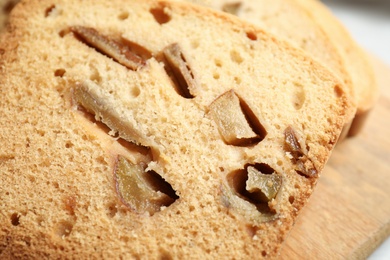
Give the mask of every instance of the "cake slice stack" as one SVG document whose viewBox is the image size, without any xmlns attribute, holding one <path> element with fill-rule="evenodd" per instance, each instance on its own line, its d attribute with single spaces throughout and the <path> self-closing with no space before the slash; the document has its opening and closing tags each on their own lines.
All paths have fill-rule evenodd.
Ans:
<svg viewBox="0 0 390 260">
<path fill-rule="evenodd" d="M 353 104 L 348 87 L 333 73 L 302 50 L 268 32 L 235 17 L 185 2 L 152 0 L 124 1 L 29 0 L 21 2 L 13 11 L 6 31 L 1 35 L 0 108 L 0 188 L 0 222 L 0 258 L 179 258 L 241 258 L 276 257 L 296 218 L 310 196 L 346 121 L 348 108 Z"/>
</svg>

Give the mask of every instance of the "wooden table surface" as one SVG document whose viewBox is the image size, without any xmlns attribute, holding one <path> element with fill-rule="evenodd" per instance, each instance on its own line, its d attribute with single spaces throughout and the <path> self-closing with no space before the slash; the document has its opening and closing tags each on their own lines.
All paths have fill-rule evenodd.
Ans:
<svg viewBox="0 0 390 260">
<path fill-rule="evenodd" d="M 372 253 L 384 240 L 390 236 L 390 67 L 375 59 L 374 64 L 380 88 L 380 98 L 371 113 L 362 132 L 358 136 L 348 139 L 336 147 L 326 167 L 308 204 L 302 211 L 281 252 L 281 259 L 364 259 Z"/>
</svg>

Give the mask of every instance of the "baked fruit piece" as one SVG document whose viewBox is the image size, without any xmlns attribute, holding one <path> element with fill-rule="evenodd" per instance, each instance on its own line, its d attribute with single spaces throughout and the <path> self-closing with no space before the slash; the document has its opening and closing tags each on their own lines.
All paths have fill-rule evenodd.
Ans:
<svg viewBox="0 0 390 260">
<path fill-rule="evenodd" d="M 301 209 L 309 197 L 340 133 L 344 120 L 348 98 L 333 75 L 301 51 L 259 29 L 236 18 L 193 5 L 164 1 L 71 1 L 29 0 L 18 4 L 11 14 L 9 27 L 0 39 L 1 58 L 0 85 L 0 146 L 0 198 L 0 258 L 138 258 L 225 258 L 275 257 Z"/>
<path fill-rule="evenodd" d="M 312 57 L 326 66 L 345 84 L 346 91 L 353 101 L 346 109 L 346 124 L 343 130 L 343 133 L 340 139 L 344 138 L 348 132 L 352 121 L 356 113 L 357 107 L 354 87 L 342 56 L 331 38 L 315 20 L 310 13 L 310 10 L 307 10 L 294 0 L 274 0 L 272 1 L 264 0 L 188 0 L 187 1 L 206 6 L 218 10 L 235 15 L 242 19 L 267 30 L 288 41 L 296 47 L 307 51 Z"/>
<path fill-rule="evenodd" d="M 345 136 L 353 136 L 359 133 L 369 112 L 376 102 L 378 95 L 378 89 L 374 75 L 372 66 L 367 58 L 367 53 L 361 49 L 338 19 L 319 1 L 315 0 L 277 0 L 271 1 L 261 0 L 187 0 L 194 3 L 200 4 L 235 15 L 260 27 L 265 28 L 271 32 L 290 41 L 297 47 L 302 48 L 333 71 L 345 84 L 349 91 L 347 92 L 355 102 L 346 110 L 347 118 L 341 139 Z"/>
</svg>

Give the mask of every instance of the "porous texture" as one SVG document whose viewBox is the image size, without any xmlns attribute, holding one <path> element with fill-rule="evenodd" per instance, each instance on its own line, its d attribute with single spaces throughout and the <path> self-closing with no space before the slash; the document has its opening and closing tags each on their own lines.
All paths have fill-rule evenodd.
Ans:
<svg viewBox="0 0 390 260">
<path fill-rule="evenodd" d="M 0 258 L 64 258 L 83 259 L 104 258 L 189 259 L 194 258 L 219 259 L 276 257 L 296 217 L 310 195 L 338 137 L 344 122 L 348 96 L 333 75 L 301 51 L 259 29 L 232 17 L 203 8 L 176 2 L 143 0 L 122 1 L 30 0 L 21 2 L 12 13 L 9 26 L 0 39 L 1 58 L 0 85 L 0 199 Z M 135 165 L 144 164 L 171 185 L 177 196 L 173 203 L 153 212 L 139 212 L 126 202 L 118 187 L 118 157 L 124 158 Z M 256 121 L 253 132 L 262 137 L 249 144 L 232 145 L 224 141 L 216 121 L 210 115 L 210 105 L 225 93 L 234 93 L 240 100 L 243 112 L 249 121 Z M 151 57 L 135 70 L 128 68 L 82 41 L 75 27 L 92 28 L 109 38 L 130 41 L 150 50 Z M 283 185 L 274 198 L 257 211 L 252 201 L 234 189 L 244 181 L 234 175 L 245 170 L 249 164 L 266 174 L 277 174 Z M 184 74 L 193 76 L 189 90 L 191 97 L 184 97 L 171 77 L 161 50 L 174 43 L 179 44 L 188 71 Z M 254 208 L 260 219 L 253 219 L 245 209 Z M 310 175 L 305 174 L 297 166 L 310 167 Z M 261 218 L 267 214 L 272 216 L 263 222 Z M 93 97 L 91 103 L 86 102 L 88 94 Z"/>
</svg>

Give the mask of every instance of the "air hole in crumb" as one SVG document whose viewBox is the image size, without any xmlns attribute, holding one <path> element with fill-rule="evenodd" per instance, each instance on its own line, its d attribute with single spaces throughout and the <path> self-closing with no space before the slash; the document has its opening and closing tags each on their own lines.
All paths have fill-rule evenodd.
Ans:
<svg viewBox="0 0 390 260">
<path fill-rule="evenodd" d="M 77 206 L 77 203 L 76 196 L 67 196 L 63 198 L 63 201 L 64 205 L 63 206 L 66 211 L 71 215 L 75 215 L 75 210 Z"/>
<path fill-rule="evenodd" d="M 34 176 L 30 175 L 28 177 L 29 181 L 33 183 L 34 181 L 35 183 L 35 179 L 36 180 Z"/>
<path fill-rule="evenodd" d="M 246 225 L 246 229 L 250 237 L 254 237 L 255 236 L 258 229 L 257 227 L 250 225 Z"/>
<path fill-rule="evenodd" d="M 255 167 L 253 168 L 255 168 L 259 171 L 264 174 L 271 174 L 275 172 L 275 171 L 272 167 L 267 164 L 263 163 L 257 163 L 253 165 L 250 165 Z M 247 166 L 249 166 L 248 164 Z"/>
<path fill-rule="evenodd" d="M 24 237 L 24 241 L 25 245 L 29 247 L 30 245 L 31 247 L 31 238 L 27 238 L 29 237 L 25 238 Z"/>
<path fill-rule="evenodd" d="M 299 189 L 300 187 L 300 185 L 296 184 L 294 186 L 295 189 Z"/>
<path fill-rule="evenodd" d="M 52 5 L 46 9 L 45 12 L 45 17 L 48 17 L 53 10 L 54 10 L 56 6 L 54 5 Z"/>
<path fill-rule="evenodd" d="M 150 12 L 153 16 L 156 21 L 160 24 L 164 24 L 170 21 L 171 19 L 170 15 L 166 13 L 165 7 L 164 5 L 160 5 L 158 6 L 150 9 Z"/>
<path fill-rule="evenodd" d="M 278 166 L 282 166 L 283 164 L 284 163 L 280 160 L 278 160 L 277 163 Z"/>
<path fill-rule="evenodd" d="M 57 69 L 56 71 L 55 69 L 54 75 L 57 77 L 63 77 L 66 71 L 65 69 Z"/>
<path fill-rule="evenodd" d="M 262 256 L 265 257 L 267 256 L 267 252 L 263 250 L 261 253 Z"/>
<path fill-rule="evenodd" d="M 65 145 L 65 148 L 70 148 L 74 146 L 73 143 L 69 142 L 68 141 Z"/>
<path fill-rule="evenodd" d="M 295 197 L 293 196 L 289 196 L 289 200 L 290 204 L 293 204 L 295 200 Z"/>
<path fill-rule="evenodd" d="M 257 35 L 253 32 L 250 31 L 246 32 L 247 39 L 248 38 L 253 41 L 256 41 L 257 39 Z"/>
<path fill-rule="evenodd" d="M 36 222 L 39 226 L 43 226 L 44 222 L 44 218 L 43 218 L 39 216 L 36 218 Z"/>
<path fill-rule="evenodd" d="M 17 213 L 13 213 L 11 216 L 11 224 L 14 226 L 18 226 L 20 223 L 20 215 Z"/>
<path fill-rule="evenodd" d="M 100 163 L 98 164 L 104 164 L 102 165 L 106 164 L 105 158 L 103 156 L 99 156 L 96 158 L 96 162 Z"/>
<path fill-rule="evenodd" d="M 57 190 L 59 187 L 59 183 L 57 182 L 53 182 L 52 184 Z"/>
<path fill-rule="evenodd" d="M 67 27 L 66 29 L 60 30 L 59 33 L 58 33 L 61 38 L 62 38 L 70 32 L 70 31 Z"/>
<path fill-rule="evenodd" d="M 198 39 L 195 39 L 191 41 L 191 45 L 193 49 L 197 49 L 198 48 L 200 44 Z"/>
<path fill-rule="evenodd" d="M 340 97 L 344 94 L 343 90 L 339 87 L 341 86 L 336 85 L 334 88 L 334 92 L 336 96 L 337 97 L 339 98 Z"/>
<path fill-rule="evenodd" d="M 242 81 L 240 77 L 234 77 L 234 80 L 236 84 L 240 84 Z"/>
<path fill-rule="evenodd" d="M 55 227 L 55 231 L 54 229 L 55 234 L 62 238 L 66 237 L 70 235 L 73 228 L 73 223 L 69 221 L 62 221 L 58 223 L 57 224 Z"/>
<path fill-rule="evenodd" d="M 45 136 L 46 132 L 45 134 L 45 131 L 41 130 L 37 130 L 38 134 L 42 137 Z"/>
<path fill-rule="evenodd" d="M 238 51 L 234 50 L 233 49 L 230 53 L 230 57 L 232 61 L 238 64 L 241 64 L 243 61 L 244 60 Z"/>
<path fill-rule="evenodd" d="M 222 67 L 222 65 L 223 65 L 221 60 L 217 59 L 216 60 L 215 58 L 214 63 L 217 67 Z"/>
<path fill-rule="evenodd" d="M 133 87 L 131 90 L 131 95 L 135 98 L 139 96 L 141 92 L 141 90 L 137 87 Z"/>
<path fill-rule="evenodd" d="M 296 87 L 295 92 L 293 96 L 293 105 L 296 110 L 297 110 L 301 109 L 305 101 L 306 97 L 304 89 L 302 85 L 297 83 L 296 82 L 295 87 Z"/>
<path fill-rule="evenodd" d="M 220 74 L 216 72 L 214 73 L 213 74 L 213 78 L 215 79 L 219 79 L 220 78 Z"/>
<path fill-rule="evenodd" d="M 129 13 L 126 11 L 122 12 L 122 13 L 118 15 L 118 19 L 121 20 L 125 20 L 129 17 Z"/>
<path fill-rule="evenodd" d="M 101 82 L 102 79 L 100 74 L 99 71 L 94 68 L 93 67 L 93 72 L 91 74 L 89 78 L 91 78 L 89 79 L 97 83 Z"/>
<path fill-rule="evenodd" d="M 116 215 L 118 211 L 116 203 L 109 203 L 111 204 L 107 205 L 107 216 L 110 216 L 108 217 L 112 218 Z"/>
<path fill-rule="evenodd" d="M 173 258 L 170 253 L 164 250 L 161 250 L 159 260 L 172 260 Z"/>
<path fill-rule="evenodd" d="M 130 237 L 125 236 L 121 236 L 120 239 L 122 242 L 128 243 L 130 239 L 128 238 Z"/>
<path fill-rule="evenodd" d="M 195 207 L 191 205 L 189 207 L 189 211 L 191 212 L 195 210 Z"/>
</svg>

